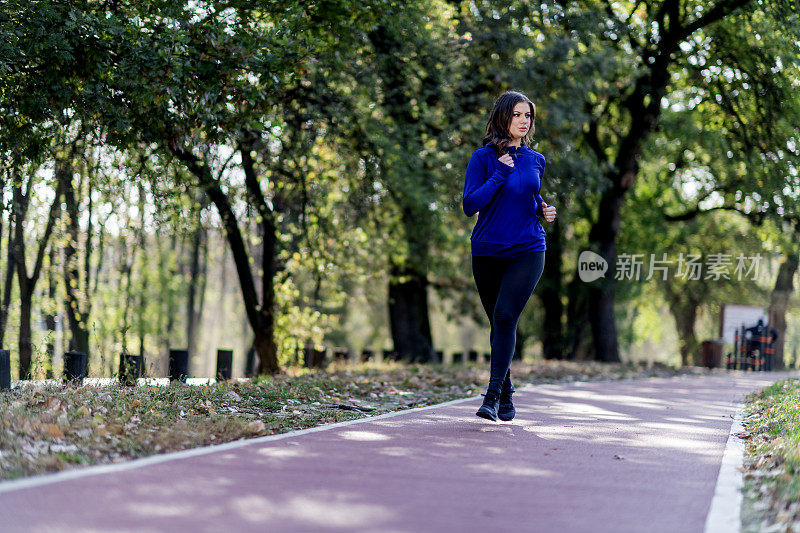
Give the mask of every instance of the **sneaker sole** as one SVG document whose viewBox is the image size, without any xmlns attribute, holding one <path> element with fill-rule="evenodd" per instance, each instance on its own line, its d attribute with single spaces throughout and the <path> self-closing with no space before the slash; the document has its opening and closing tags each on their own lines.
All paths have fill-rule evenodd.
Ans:
<svg viewBox="0 0 800 533">
<path fill-rule="evenodd" d="M 514 419 L 516 412 L 512 403 L 509 410 L 505 410 L 498 408 L 497 416 L 500 420 L 505 421 L 509 421 Z M 508 404 L 502 404 L 505 405 L 510 405 Z"/>
<path fill-rule="evenodd" d="M 497 421 L 497 418 L 492 416 L 487 412 L 479 410 L 476 414 L 479 417 L 489 420 L 493 421 Z"/>
</svg>

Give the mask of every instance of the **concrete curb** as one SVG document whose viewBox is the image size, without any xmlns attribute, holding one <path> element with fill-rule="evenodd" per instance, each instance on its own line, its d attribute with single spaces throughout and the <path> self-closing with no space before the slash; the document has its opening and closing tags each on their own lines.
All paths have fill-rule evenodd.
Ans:
<svg viewBox="0 0 800 533">
<path fill-rule="evenodd" d="M 741 510 L 743 498 L 743 474 L 741 468 L 743 464 L 744 442 L 738 435 L 745 430 L 742 424 L 745 404 L 740 402 L 737 407 L 726 444 L 713 498 L 710 507 L 705 524 L 704 533 L 741 533 Z"/>
</svg>

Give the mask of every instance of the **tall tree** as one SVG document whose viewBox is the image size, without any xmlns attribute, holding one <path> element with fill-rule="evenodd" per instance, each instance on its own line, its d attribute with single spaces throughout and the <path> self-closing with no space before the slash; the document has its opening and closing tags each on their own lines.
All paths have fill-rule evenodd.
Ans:
<svg viewBox="0 0 800 533">
<path fill-rule="evenodd" d="M 63 260 L 66 312 L 71 334 L 69 349 L 87 354 L 87 361 L 91 354 L 89 342 L 89 320 L 91 312 L 91 287 L 92 223 L 92 189 L 90 172 L 83 173 L 89 181 L 86 197 L 88 201 L 84 211 L 80 205 L 82 197 L 81 190 L 84 180 L 70 169 L 64 179 L 62 187 L 62 195 L 65 211 L 65 219 L 67 230 L 66 241 L 64 245 Z M 87 214 L 87 226 L 83 232 L 80 226 L 80 216 L 82 212 Z M 80 261 L 81 256 L 79 250 L 83 251 L 83 265 Z"/>
<path fill-rule="evenodd" d="M 0 345 L 2 347 L 7 327 L 9 308 L 13 286 L 13 280 L 15 272 L 14 249 L 13 243 L 14 239 L 13 213 L 13 209 L 3 209 L 4 212 L 8 211 L 8 232 L 6 256 L 6 270 L 5 272 L 2 296 L 0 300 Z M 5 194 L 7 182 L 11 181 L 6 178 L 10 175 L 10 169 L 4 169 L 4 178 L 2 184 L 2 189 Z"/>
<path fill-rule="evenodd" d="M 22 170 L 16 168 L 12 172 L 12 208 L 14 227 L 13 256 L 16 268 L 20 297 L 20 318 L 18 347 L 19 351 L 19 379 L 31 379 L 32 348 L 31 339 L 31 315 L 34 291 L 42 270 L 45 254 L 60 211 L 61 202 L 59 196 L 64 183 L 71 178 L 71 168 L 68 160 L 57 159 L 55 174 L 56 194 L 49 208 L 46 224 L 43 233 L 37 240 L 36 253 L 33 266 L 29 269 L 26 253 L 25 222 L 31 202 L 36 169 L 28 169 L 28 180 L 24 179 Z"/>
<path fill-rule="evenodd" d="M 724 65 L 732 61 L 742 63 L 765 53 L 762 49 L 745 47 L 727 40 L 710 40 L 721 25 L 729 32 L 740 35 L 748 30 L 746 25 L 737 30 L 732 26 L 741 22 L 771 20 L 774 27 L 780 24 L 777 12 L 796 9 L 791 2 L 773 2 L 768 6 L 745 0 L 720 0 L 710 3 L 675 0 L 648 2 L 591 2 L 584 4 L 552 3 L 553 21 L 561 24 L 571 37 L 580 41 L 586 52 L 614 50 L 616 63 L 625 68 L 613 70 L 615 78 L 598 78 L 597 90 L 587 92 L 582 106 L 590 110 L 590 118 L 584 125 L 584 141 L 587 146 L 592 147 L 604 172 L 605 182 L 589 234 L 589 247 L 604 258 L 611 267 L 604 277 L 589 285 L 585 298 L 594 341 L 595 357 L 606 362 L 620 360 L 614 309 L 615 292 L 614 269 L 623 202 L 636 183 L 643 153 L 649 137 L 655 131 L 667 101 L 676 95 L 675 76 L 701 57 L 703 63 Z M 714 80 L 724 77 L 720 71 L 709 73 Z M 773 48 L 765 54 L 773 57 L 781 51 Z M 756 99 L 769 100 L 760 94 L 751 93 Z M 789 27 L 790 36 L 798 31 Z"/>
<path fill-rule="evenodd" d="M 193 209 L 196 218 L 194 222 L 195 226 L 192 231 L 191 254 L 189 265 L 189 271 L 187 301 L 187 344 L 190 354 L 196 354 L 197 344 L 197 331 L 202 315 L 205 298 L 205 293 L 207 262 L 208 236 L 202 219 L 206 204 L 204 197 L 194 202 Z"/>
<path fill-rule="evenodd" d="M 794 281 L 800 261 L 800 252 L 797 247 L 800 235 L 800 225 L 796 225 L 790 235 L 793 239 L 783 244 L 784 256 L 780 264 L 773 289 L 770 294 L 769 311 L 769 318 L 770 326 L 775 328 L 779 335 L 774 346 L 773 369 L 782 370 L 786 368 L 784 351 L 786 344 L 787 322 L 786 315 L 789 308 L 789 303 L 794 290 Z"/>
<path fill-rule="evenodd" d="M 279 371 L 274 335 L 274 303 L 268 290 L 259 299 L 247 249 L 234 208 L 235 199 L 229 195 L 221 172 L 212 172 L 209 150 L 215 143 L 239 144 L 241 131 L 251 124 L 257 124 L 271 104 L 269 98 L 280 94 L 286 81 L 299 73 L 298 66 L 309 60 L 315 48 L 312 43 L 323 31 L 342 30 L 350 23 L 354 11 L 373 16 L 356 2 L 340 0 L 322 5 L 288 2 L 269 3 L 254 6 L 245 2 L 211 2 L 201 11 L 162 2 L 156 16 L 145 6 L 128 6 L 127 18 L 135 14 L 147 22 L 146 27 L 126 25 L 126 39 L 118 51 L 126 60 L 116 65 L 112 86 L 117 85 L 135 104 L 124 108 L 125 120 L 132 122 L 138 139 L 156 142 L 193 176 L 196 186 L 203 190 L 219 214 L 236 267 L 247 317 L 255 337 L 255 346 L 260 358 L 260 373 Z M 249 178 L 246 182 L 247 198 L 263 219 L 262 223 L 269 224 L 268 201 Z M 128 131 L 118 130 L 116 134 L 128 139 Z M 112 127 L 117 124 L 119 117 L 113 117 Z M 275 234 L 265 231 L 266 239 Z"/>
</svg>

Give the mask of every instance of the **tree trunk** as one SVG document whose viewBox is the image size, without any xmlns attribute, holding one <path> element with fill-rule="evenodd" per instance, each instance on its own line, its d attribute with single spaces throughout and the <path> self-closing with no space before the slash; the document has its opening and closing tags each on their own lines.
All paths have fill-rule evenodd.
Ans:
<svg viewBox="0 0 800 533">
<path fill-rule="evenodd" d="M 429 282 L 428 278 L 429 236 L 426 223 L 421 221 L 428 213 L 415 213 L 412 205 L 401 206 L 403 213 L 403 223 L 407 250 L 402 264 L 391 263 L 389 270 L 388 304 L 394 349 L 401 359 L 420 363 L 439 362 L 434 350 L 429 317 L 428 292 Z"/>
<path fill-rule="evenodd" d="M 146 194 L 143 184 L 139 182 L 138 191 L 138 206 L 140 218 L 137 240 L 137 249 L 135 253 L 141 257 L 140 268 L 141 273 L 140 278 L 140 288 L 138 291 L 137 308 L 138 353 L 144 358 L 145 328 L 145 289 L 148 280 L 147 278 L 149 270 L 147 266 L 147 242 L 145 230 L 146 214 Z"/>
<path fill-rule="evenodd" d="M 256 139 L 253 135 L 248 135 L 241 148 L 243 170 L 245 174 L 245 183 L 249 201 L 257 209 L 259 222 L 261 229 L 261 260 L 262 264 L 261 293 L 261 308 L 258 318 L 259 322 L 258 331 L 254 331 L 256 351 L 259 355 L 259 374 L 265 374 L 278 372 L 280 368 L 278 363 L 277 348 L 275 341 L 275 279 L 277 272 L 277 255 L 278 250 L 277 237 L 277 230 L 273 211 L 269 207 L 261 192 L 261 188 L 255 170 L 255 165 L 251 155 Z"/>
<path fill-rule="evenodd" d="M 177 307 L 175 291 L 171 287 L 171 280 L 177 276 L 179 270 L 178 263 L 182 258 L 183 254 L 183 240 L 181 240 L 180 250 L 175 259 L 175 263 L 170 266 L 168 270 L 168 275 L 165 280 L 166 292 L 166 311 L 167 315 L 164 336 L 164 351 L 166 355 L 170 347 L 175 341 L 172 339 L 175 328 L 175 316 L 177 312 Z M 169 257 L 170 253 L 174 254 L 177 249 L 178 239 L 177 234 L 173 231 L 170 240 L 170 248 L 164 256 Z"/>
<path fill-rule="evenodd" d="M 564 307 L 561 296 L 562 292 L 562 241 L 561 228 L 558 218 L 551 225 L 548 237 L 548 244 L 546 253 L 544 269 L 539 296 L 544 309 L 543 332 L 542 338 L 543 348 L 543 358 L 548 359 L 564 359 L 565 341 L 562 323 L 564 312 Z"/>
<path fill-rule="evenodd" d="M 425 275 L 408 268 L 404 268 L 394 265 L 390 266 L 390 279 L 388 291 L 390 324 L 394 348 L 400 358 L 413 362 L 428 362 L 435 360 L 428 314 L 428 281 Z"/>
<path fill-rule="evenodd" d="M 514 351 L 512 358 L 511 360 L 522 361 L 523 357 L 524 350 L 528 340 L 530 337 L 521 333 L 518 328 L 516 333 Z"/>
<path fill-rule="evenodd" d="M 88 312 L 87 293 L 81 299 L 81 282 L 78 267 L 78 250 L 80 234 L 79 223 L 79 209 L 73 182 L 73 172 L 70 163 L 64 163 L 63 196 L 67 217 L 67 227 L 68 239 L 64 247 L 64 269 L 67 316 L 71 333 L 70 350 L 82 352 L 87 354 L 87 364 L 89 359 L 89 349 Z"/>
<path fill-rule="evenodd" d="M 157 228 L 154 236 L 159 258 L 158 267 L 158 290 L 160 295 L 158 309 L 159 309 L 156 353 L 166 354 L 170 346 L 170 340 L 173 328 L 173 317 L 175 310 L 174 295 L 171 285 L 171 281 L 174 277 L 175 273 L 169 263 L 170 256 L 175 254 L 178 239 L 173 231 L 169 237 L 169 242 L 165 242 L 166 238 L 163 228 Z M 166 358 L 160 361 L 162 368 Z M 159 373 L 161 370 L 153 370 Z M 165 366 L 162 371 L 166 372 Z"/>
<path fill-rule="evenodd" d="M 771 327 L 775 328 L 779 335 L 774 344 L 773 370 L 785 370 L 784 353 L 786 329 L 786 313 L 791 295 L 794 289 L 793 284 L 793 278 L 798 269 L 798 253 L 788 253 L 780 265 L 775 285 L 770 297 L 769 318 Z"/>
<path fill-rule="evenodd" d="M 676 323 L 676 328 L 679 338 L 679 348 L 682 366 L 700 366 L 699 344 L 695 332 L 695 326 L 698 306 L 695 302 L 682 299 L 678 296 L 675 300 L 670 300 L 669 307 Z"/>
<path fill-rule="evenodd" d="M 612 170 L 607 175 L 609 186 L 603 193 L 599 205 L 597 218 L 590 231 L 588 247 L 608 262 L 608 269 L 603 277 L 590 283 L 588 294 L 588 307 L 594 341 L 595 359 L 607 362 L 620 361 L 614 309 L 615 289 L 616 241 L 620 231 L 620 214 L 624 196 L 633 188 L 639 169 L 639 160 L 644 142 L 655 127 L 661 111 L 661 103 L 670 79 L 669 68 L 673 61 L 673 54 L 679 47 L 680 36 L 683 31 L 677 0 L 665 1 L 665 15 L 669 20 L 669 26 L 659 26 L 660 37 L 652 49 L 646 50 L 643 58 L 648 67 L 637 79 L 631 90 L 620 103 L 629 115 L 630 124 L 616 147 L 616 153 L 610 166 Z M 588 141 L 596 143 L 600 142 L 596 138 Z M 723 10 L 714 16 L 725 14 Z"/>
<path fill-rule="evenodd" d="M 138 292 L 137 307 L 137 318 L 138 340 L 138 354 L 144 359 L 146 329 L 145 324 L 146 294 L 143 279 L 142 286 Z M 142 241 L 142 249 L 144 252 L 145 246 L 145 240 L 143 236 Z"/>
<path fill-rule="evenodd" d="M 31 316 L 32 298 L 36 284 L 39 278 L 47 245 L 61 207 L 60 194 L 64 181 L 70 177 L 70 169 L 64 165 L 62 161 L 57 161 L 55 173 L 56 181 L 56 193 L 54 201 L 51 205 L 44 233 L 38 240 L 38 248 L 34 265 L 30 277 L 27 270 L 24 231 L 24 222 L 29 204 L 33 177 L 28 180 L 27 190 L 23 192 L 23 185 L 21 177 L 16 169 L 13 170 L 13 182 L 12 201 L 14 217 L 14 231 L 13 256 L 17 272 L 20 296 L 19 361 L 19 379 L 30 379 L 31 375 L 32 350 L 31 341 Z"/>
<path fill-rule="evenodd" d="M 92 279 L 91 296 L 95 296 L 98 290 L 100 273 L 103 270 L 105 246 L 105 234 L 106 236 L 105 227 L 107 219 L 98 225 L 98 232 L 99 232 L 96 258 L 97 256 L 96 265 Z"/>
<path fill-rule="evenodd" d="M 389 315 L 394 348 L 400 358 L 417 362 L 429 362 L 437 360 L 432 341 L 427 294 L 429 284 L 427 261 L 434 222 L 427 203 L 434 197 L 435 185 L 425 170 L 426 159 L 422 158 L 412 164 L 404 166 L 381 161 L 382 178 L 401 213 L 407 251 L 400 261 L 389 260 L 390 278 L 388 292 Z M 419 158 L 418 154 L 423 150 L 419 140 L 422 135 L 436 136 L 437 125 L 419 118 L 415 113 L 412 104 L 419 89 L 410 79 L 401 62 L 396 61 L 396 49 L 403 44 L 404 36 L 391 27 L 381 25 L 369 32 L 367 36 L 376 53 L 375 67 L 380 75 L 382 83 L 382 107 L 397 129 L 403 129 L 406 133 L 397 139 L 405 153 L 404 157 Z M 426 87 L 431 92 L 424 96 L 431 104 L 439 98 L 441 83 L 425 71 Z M 414 194 L 407 194 L 413 186 Z"/>
<path fill-rule="evenodd" d="M 8 312 L 13 286 L 13 282 L 16 266 L 14 256 L 14 208 L 9 213 L 9 224 L 8 235 L 6 268 L 2 299 L 2 303 L 0 303 L 0 347 L 4 345 L 4 338 L 7 326 Z"/>
<path fill-rule="evenodd" d="M 588 311 L 588 285 L 579 279 L 577 269 L 567 288 L 568 295 L 567 316 L 567 323 L 565 341 L 567 349 L 567 360 L 587 360 L 592 359 L 592 341 L 588 331 L 590 327 Z"/>
<path fill-rule="evenodd" d="M 18 347 L 19 353 L 19 380 L 26 380 L 32 379 L 31 366 L 32 362 L 31 319 L 32 295 L 29 291 L 24 291 L 20 290 L 20 318 Z"/>
<path fill-rule="evenodd" d="M 206 237 L 204 228 L 202 224 L 202 213 L 205 206 L 201 203 L 197 208 L 197 213 L 196 226 L 192 236 L 192 244 L 190 264 L 190 273 L 188 283 L 187 306 L 187 343 L 190 354 L 195 354 L 197 339 L 197 327 L 199 320 L 201 310 L 196 303 L 199 289 L 203 284 L 201 279 L 201 248 Z"/>
<path fill-rule="evenodd" d="M 56 315 L 57 313 L 55 305 L 56 291 L 56 285 L 55 252 L 54 247 L 50 247 L 49 255 L 48 282 L 48 296 L 50 300 L 50 304 L 54 306 L 53 310 L 45 316 L 45 323 L 48 334 L 48 341 L 46 346 L 47 364 L 47 372 L 46 377 L 49 379 L 53 377 L 54 366 L 56 324 Z"/>
<path fill-rule="evenodd" d="M 604 193 L 600 202 L 598 218 L 591 230 L 590 235 L 591 248 L 607 262 L 608 268 L 604 276 L 590 283 L 588 290 L 588 309 L 594 343 L 595 359 L 606 362 L 620 362 L 614 307 L 615 287 L 616 239 L 619 233 L 620 221 L 620 211 L 624 192 L 613 186 Z"/>
<path fill-rule="evenodd" d="M 119 291 L 118 296 L 121 300 L 122 312 L 121 343 L 123 352 L 128 353 L 128 332 L 130 328 L 130 322 L 129 318 L 130 312 L 130 306 L 132 291 L 132 261 L 129 257 L 127 242 L 127 236 L 121 235 L 119 242 L 120 246 L 119 269 L 120 280 L 124 281 L 124 289 Z M 136 254 L 133 251 L 131 255 Z"/>
</svg>

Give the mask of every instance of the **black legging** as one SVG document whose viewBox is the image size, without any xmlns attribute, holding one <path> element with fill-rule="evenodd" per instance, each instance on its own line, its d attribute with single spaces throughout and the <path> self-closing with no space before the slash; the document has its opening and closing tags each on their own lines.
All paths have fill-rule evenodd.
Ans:
<svg viewBox="0 0 800 533">
<path fill-rule="evenodd" d="M 545 251 L 533 251 L 517 257 L 472 256 L 472 269 L 481 301 L 490 321 L 491 367 L 489 389 L 499 392 L 508 374 L 515 347 L 517 322 L 543 272 L 545 257 Z"/>
</svg>

